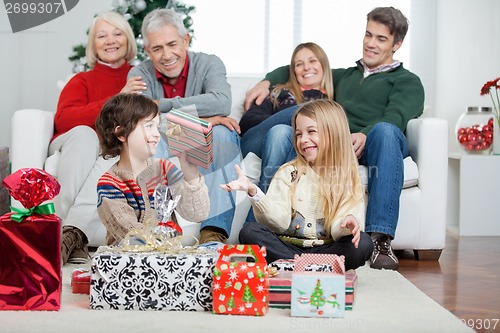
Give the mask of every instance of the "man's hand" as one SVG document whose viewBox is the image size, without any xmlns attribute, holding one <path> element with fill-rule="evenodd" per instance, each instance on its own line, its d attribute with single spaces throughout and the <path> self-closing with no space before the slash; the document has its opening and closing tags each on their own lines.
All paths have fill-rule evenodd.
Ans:
<svg viewBox="0 0 500 333">
<path fill-rule="evenodd" d="M 211 116 L 213 117 L 208 117 L 200 118 L 211 123 L 213 125 L 211 126 L 218 125 L 223 125 L 232 131 L 236 131 L 239 135 L 241 132 L 240 127 L 238 122 L 234 119 L 228 116 Z"/>
<path fill-rule="evenodd" d="M 351 136 L 353 146 L 356 156 L 358 159 L 362 156 L 366 142 L 366 135 L 362 133 L 352 133 Z"/>
<path fill-rule="evenodd" d="M 247 111 L 255 100 L 256 105 L 260 105 L 268 95 L 269 93 L 270 82 L 266 80 L 263 80 L 254 86 L 254 87 L 247 91 L 244 104 L 244 110 Z"/>
</svg>

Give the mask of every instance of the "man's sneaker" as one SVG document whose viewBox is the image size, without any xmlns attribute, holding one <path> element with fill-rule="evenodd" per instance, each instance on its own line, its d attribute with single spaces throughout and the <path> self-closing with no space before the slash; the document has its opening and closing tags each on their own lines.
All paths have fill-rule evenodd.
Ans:
<svg viewBox="0 0 500 333">
<path fill-rule="evenodd" d="M 374 240 L 374 249 L 372 254 L 370 267 L 376 269 L 384 269 L 397 270 L 399 266 L 399 262 L 392 249 L 391 244 L 391 239 L 389 235 L 384 235 Z"/>
<path fill-rule="evenodd" d="M 81 249 L 74 249 L 72 253 L 70 255 L 67 261 L 68 263 L 75 264 L 86 264 L 90 258 L 90 257 L 87 244 Z"/>
<path fill-rule="evenodd" d="M 75 227 L 71 226 L 63 226 L 63 229 L 61 243 L 61 253 L 63 265 L 70 261 L 71 258 L 76 258 L 75 262 L 73 261 L 72 263 L 82 263 L 81 258 L 84 256 L 84 258 L 88 258 L 88 240 L 85 234 L 79 229 Z M 81 252 L 85 252 L 85 257 Z"/>
</svg>

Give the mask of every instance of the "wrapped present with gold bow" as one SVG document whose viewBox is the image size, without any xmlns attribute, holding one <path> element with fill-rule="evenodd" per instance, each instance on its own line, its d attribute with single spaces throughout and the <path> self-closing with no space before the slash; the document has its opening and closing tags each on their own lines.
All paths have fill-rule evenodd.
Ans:
<svg viewBox="0 0 500 333">
<path fill-rule="evenodd" d="M 212 285 L 213 269 L 218 255 L 217 251 L 195 246 L 183 246 L 185 236 L 165 237 L 157 232 L 156 221 L 146 221 L 144 228 L 131 230 L 119 245 L 111 247 L 100 246 L 92 258 L 91 272 L 90 309 L 143 310 L 188 311 L 212 311 Z"/>
<path fill-rule="evenodd" d="M 173 109 L 166 114 L 166 126 L 159 132 L 165 136 L 171 153 L 179 158 L 184 150 L 187 154 L 187 160 L 191 163 L 206 168 L 210 166 L 213 160 L 212 125 L 208 122 L 177 109 Z"/>
<path fill-rule="evenodd" d="M 55 178 L 41 170 L 33 168 L 23 168 L 3 179 L 2 185 L 8 189 L 11 196 L 22 204 L 24 208 L 17 208 L 11 207 L 12 211 L 0 217 L 0 310 L 59 310 L 60 306 L 61 280 L 61 220 L 55 213 L 53 203 L 44 203 L 53 199 L 59 192 L 60 186 Z"/>
</svg>

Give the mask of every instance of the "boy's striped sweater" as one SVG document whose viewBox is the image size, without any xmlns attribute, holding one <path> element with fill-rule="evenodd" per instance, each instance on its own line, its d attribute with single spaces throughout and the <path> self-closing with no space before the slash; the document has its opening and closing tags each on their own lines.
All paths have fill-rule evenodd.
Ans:
<svg viewBox="0 0 500 333">
<path fill-rule="evenodd" d="M 107 230 L 106 242 L 109 246 L 119 243 L 132 228 L 142 228 L 144 222 L 148 220 L 156 220 L 156 212 L 154 208 L 154 190 L 159 184 L 170 185 L 173 196 L 180 195 L 182 196 L 176 209 L 182 217 L 193 222 L 202 222 L 208 215 L 210 206 L 207 188 L 201 176 L 197 184 L 191 185 L 184 179 L 182 171 L 172 163 L 166 160 L 150 158 L 148 162 L 148 167 L 134 179 L 132 171 L 119 169 L 117 163 L 100 178 L 97 186 L 98 198 L 97 210 L 102 222 Z"/>
</svg>

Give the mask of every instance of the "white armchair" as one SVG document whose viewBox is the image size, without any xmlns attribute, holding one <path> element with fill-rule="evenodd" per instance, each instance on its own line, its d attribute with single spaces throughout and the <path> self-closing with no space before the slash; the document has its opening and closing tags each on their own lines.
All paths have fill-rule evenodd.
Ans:
<svg viewBox="0 0 500 333">
<path fill-rule="evenodd" d="M 445 243 L 446 224 L 448 129 L 447 120 L 432 118 L 418 118 L 410 121 L 407 128 L 410 156 L 405 161 L 405 184 L 400 201 L 400 212 L 396 236 L 392 244 L 395 250 L 413 250 L 417 259 L 424 260 L 438 260 Z M 56 163 L 47 158 L 49 142 L 53 132 L 53 112 L 33 109 L 23 109 L 15 112 L 12 118 L 12 171 L 26 167 L 37 167 L 45 170 L 53 175 L 57 174 Z M 233 111 L 231 116 L 239 120 L 243 111 L 242 105 L 246 91 L 257 82 L 258 78 L 230 78 L 233 96 Z M 231 233 L 228 242 L 237 244 L 239 231 L 249 210 L 250 202 L 243 193 L 238 192 L 236 199 L 237 206 Z M 260 171 L 260 160 L 254 155 L 245 157 L 242 167 L 250 178 L 258 179 Z M 185 234 L 199 236 L 199 224 L 180 221 Z M 366 183 L 366 167 L 360 167 L 361 176 Z"/>
</svg>

